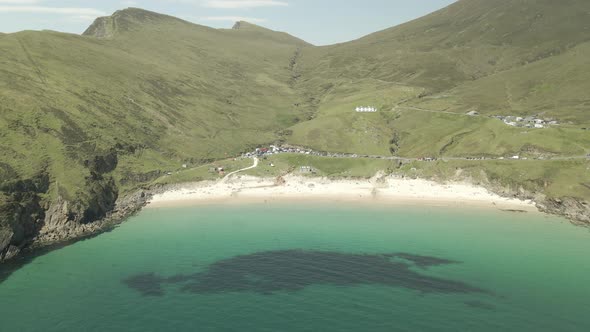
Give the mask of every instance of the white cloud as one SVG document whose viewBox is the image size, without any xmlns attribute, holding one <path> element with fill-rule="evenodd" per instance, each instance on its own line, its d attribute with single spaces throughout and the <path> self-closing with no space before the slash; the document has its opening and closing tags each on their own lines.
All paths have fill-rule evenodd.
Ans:
<svg viewBox="0 0 590 332">
<path fill-rule="evenodd" d="M 273 0 L 206 0 L 203 5 L 206 7 L 215 8 L 231 9 L 248 8 L 262 7 L 277 6 L 288 6 L 288 2 Z"/>
<path fill-rule="evenodd" d="M 253 23 L 259 23 L 266 22 L 266 19 L 260 18 L 247 17 L 233 16 L 213 16 L 209 17 L 202 17 L 197 20 L 206 21 L 228 21 L 232 22 L 245 21 Z"/>
<path fill-rule="evenodd" d="M 41 2 L 41 0 L 0 0 L 0 4 L 17 4 L 21 5 L 34 4 Z"/>
<path fill-rule="evenodd" d="M 106 15 L 106 13 L 102 11 L 92 8 L 80 8 L 58 7 L 32 6 L 0 6 L 0 13 L 37 13 L 60 14 L 69 15 L 92 16 L 99 16 Z"/>
</svg>

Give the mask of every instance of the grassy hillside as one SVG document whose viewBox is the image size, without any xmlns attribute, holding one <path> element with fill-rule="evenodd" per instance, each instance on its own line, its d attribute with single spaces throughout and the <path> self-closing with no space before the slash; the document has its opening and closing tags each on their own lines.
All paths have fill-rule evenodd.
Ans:
<svg viewBox="0 0 590 332">
<path fill-rule="evenodd" d="M 324 77 L 336 78 L 343 77 L 351 79 L 369 77 L 427 87 L 433 91 L 440 91 L 452 87 L 461 82 L 477 79 L 487 75 L 559 54 L 579 44 L 590 40 L 588 19 L 590 8 L 590 3 L 584 0 L 566 0 L 558 3 L 551 0 L 500 0 L 496 1 L 476 0 L 461 0 L 446 8 L 414 21 L 373 34 L 351 42 L 307 50 L 303 56 L 308 58 L 308 70 L 322 73 Z"/>
<path fill-rule="evenodd" d="M 0 259 L 4 256 L 8 244 L 22 246 L 43 226 L 43 211 L 57 202 L 69 202 L 61 208 L 63 223 L 85 224 L 107 215 L 118 197 L 186 164 L 192 167 L 214 160 L 227 158 L 257 145 L 280 139 L 282 131 L 306 116 L 304 111 L 295 107 L 298 97 L 289 84 L 291 77 L 290 60 L 305 43 L 284 34 L 261 29 L 233 30 L 216 30 L 162 15 L 137 9 L 128 9 L 100 19 L 82 36 L 47 31 L 39 32 L 28 31 L 1 36 L 0 41 L 0 185 L 1 198 L 0 215 L 2 232 Z M 41 187 L 33 180 L 38 178 L 47 179 Z"/>
<path fill-rule="evenodd" d="M 532 63 L 494 74 L 476 81 L 464 83 L 455 88 L 429 98 L 425 98 L 416 103 L 422 107 L 436 109 L 446 109 L 463 113 L 469 110 L 476 110 L 483 114 L 510 115 L 539 115 L 553 118 L 582 127 L 590 124 L 590 98 L 588 94 L 588 72 L 590 72 L 590 43 L 586 42 L 576 46 L 561 54 Z"/>
<path fill-rule="evenodd" d="M 74 194 L 83 179 L 85 160 L 108 152 L 112 149 L 120 150 L 119 170 L 123 172 L 145 172 L 165 167 L 179 167 L 182 163 L 221 158 L 238 153 L 247 147 L 276 139 L 278 131 L 297 122 L 298 112 L 294 109 L 295 95 L 287 84 L 289 78 L 288 61 L 300 43 L 297 39 L 279 38 L 266 40 L 262 37 L 249 39 L 246 31 L 220 31 L 195 25 L 165 16 L 137 10 L 126 10 L 107 19 L 112 22 L 110 37 L 98 39 L 90 35 L 92 27 L 84 37 L 51 32 L 25 32 L 9 35 L 1 40 L 0 47 L 4 56 L 0 68 L 3 74 L 0 78 L 0 125 L 3 138 L 0 143 L 5 154 L 4 162 L 24 178 L 30 176 L 47 167 L 65 193 Z M 141 160 L 139 169 L 133 162 Z"/>
<path fill-rule="evenodd" d="M 324 151 L 411 157 L 496 157 L 518 155 L 531 158 L 581 157 L 590 152 L 590 121 L 590 33 L 590 2 L 583 0 L 461 0 L 448 7 L 420 19 L 343 44 L 316 47 L 286 33 L 273 31 L 245 22 L 238 22 L 233 29 L 214 29 L 133 7 L 96 20 L 83 35 L 29 31 L 0 35 L 0 257 L 6 244 L 21 245 L 42 226 L 43 213 L 59 201 L 65 222 L 89 223 L 109 213 L 118 197 L 144 185 L 217 177 L 199 166 L 226 159 L 262 144 L 285 142 Z M 590 183 L 587 162 L 579 159 L 576 163 L 531 161 L 526 163 L 536 188 L 552 195 L 587 199 L 586 184 Z M 328 176 L 365 176 L 381 168 L 395 167 L 385 160 L 332 160 L 302 157 L 276 157 L 277 168 L 262 167 L 251 172 L 273 173 L 307 162 Z M 545 129 L 513 128 L 492 117 L 498 115 L 538 116 L 557 119 L 560 125 Z M 503 183 L 529 183 L 510 170 L 511 164 L 483 164 L 476 169 Z M 358 106 L 375 106 L 380 112 L 359 114 L 353 110 Z M 445 164 L 432 164 L 428 174 L 445 173 Z M 467 111 L 478 111 L 481 116 L 466 116 Z M 177 173 L 185 163 L 191 171 Z M 583 179 L 569 184 L 568 177 Z"/>
<path fill-rule="evenodd" d="M 312 120 L 293 126 L 292 142 L 323 150 L 376 153 L 386 154 L 390 151 L 405 156 L 498 156 L 527 153 L 536 156 L 559 155 L 581 155 L 590 152 L 590 132 L 580 130 L 588 127 L 590 102 L 587 92 L 590 87 L 588 78 L 590 53 L 590 2 L 571 0 L 558 3 L 550 0 L 503 0 L 499 1 L 463 0 L 423 18 L 346 43 L 330 46 L 303 49 L 297 71 L 296 86 L 312 93 L 316 104 L 316 113 Z M 526 130 L 506 126 L 498 120 L 486 117 L 495 115 L 536 116 L 558 120 L 561 126 L 548 130 Z M 372 105 L 380 108 L 380 114 L 356 114 L 353 110 L 358 105 Z M 468 111 L 476 111 L 485 117 L 464 117 Z"/>
</svg>

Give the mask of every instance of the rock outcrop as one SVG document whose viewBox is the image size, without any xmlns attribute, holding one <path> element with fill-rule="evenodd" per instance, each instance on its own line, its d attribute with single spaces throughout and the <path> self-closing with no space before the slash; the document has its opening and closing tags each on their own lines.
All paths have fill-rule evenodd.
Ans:
<svg viewBox="0 0 590 332">
<path fill-rule="evenodd" d="M 31 179 L 24 180 L 4 181 L 0 187 L 0 262 L 14 257 L 25 248 L 34 249 L 57 243 L 70 241 L 101 232 L 120 222 L 146 204 L 150 195 L 142 190 L 120 197 L 118 187 L 110 172 L 116 169 L 118 162 L 117 152 L 113 150 L 97 155 L 82 162 L 89 172 L 84 188 L 80 188 L 72 200 L 60 196 L 49 200 L 49 176 L 45 173 Z"/>
<path fill-rule="evenodd" d="M 52 244 L 73 240 L 96 234 L 108 230 L 122 221 L 129 216 L 137 212 L 146 205 L 152 195 L 147 191 L 139 190 L 117 200 L 112 209 L 108 211 L 104 217 L 91 222 L 86 221 L 81 214 L 72 213 L 69 202 L 61 198 L 48 209 L 46 213 L 42 228 L 39 230 L 39 234 L 34 240 L 32 248 L 36 248 L 46 246 Z"/>
<path fill-rule="evenodd" d="M 42 206 L 39 194 L 45 192 L 48 187 L 48 177 L 46 173 L 43 173 L 34 178 L 25 180 L 17 180 L 5 183 L 0 188 L 0 233 L 0 261 L 12 258 L 20 252 L 36 235 L 41 226 L 41 221 L 44 217 L 45 211 Z"/>
<path fill-rule="evenodd" d="M 571 197 L 564 197 L 560 198 L 548 197 L 540 190 L 526 189 L 522 186 L 515 188 L 501 184 L 496 181 L 491 181 L 488 179 L 482 183 L 469 181 L 478 185 L 482 185 L 492 192 L 504 197 L 533 201 L 541 212 L 564 217 L 570 220 L 574 225 L 590 227 L 590 203 L 579 198 Z"/>
<path fill-rule="evenodd" d="M 539 203 L 538 206 L 541 211 L 552 214 L 563 216 L 571 220 L 575 223 L 581 225 L 590 226 L 590 203 L 570 197 L 566 197 L 564 198 L 551 198 Z"/>
</svg>

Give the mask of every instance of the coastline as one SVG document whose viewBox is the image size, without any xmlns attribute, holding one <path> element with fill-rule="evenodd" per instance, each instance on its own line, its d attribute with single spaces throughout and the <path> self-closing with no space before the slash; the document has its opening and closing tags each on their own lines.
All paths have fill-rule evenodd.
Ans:
<svg viewBox="0 0 590 332">
<path fill-rule="evenodd" d="M 519 212 L 538 212 L 538 208 L 532 200 L 525 201 L 514 198 L 507 198 L 490 192 L 485 188 L 462 182 L 455 182 L 443 184 L 428 180 L 403 178 L 396 176 L 382 176 L 378 175 L 370 179 L 340 179 L 336 180 L 325 178 L 290 175 L 277 179 L 238 175 L 232 178 L 215 182 L 211 181 L 181 184 L 154 195 L 148 201 L 146 208 L 174 207 L 216 204 L 248 204 L 252 203 L 317 202 L 390 205 L 415 205 L 455 207 L 459 208 L 465 206 L 487 208 Z"/>
<path fill-rule="evenodd" d="M 465 182 L 457 182 L 441 183 L 429 180 L 405 178 L 393 175 L 385 176 L 378 174 L 370 179 L 341 179 L 315 178 L 293 175 L 276 178 L 262 178 L 237 174 L 231 177 L 216 181 L 195 182 L 140 189 L 119 198 L 115 207 L 107 217 L 86 225 L 74 224 L 69 227 L 55 225 L 42 230 L 41 234 L 21 247 L 9 257 L 0 261 L 0 266 L 7 269 L 0 269 L 0 282 L 20 266 L 44 253 L 112 230 L 131 216 L 145 209 L 184 207 L 210 205 L 244 204 L 321 203 L 352 204 L 370 206 L 412 206 L 487 209 L 517 213 L 522 212 L 554 215 L 566 218 L 574 225 L 589 227 L 585 212 L 586 205 L 573 199 L 558 201 L 554 199 L 520 199 L 524 197 L 533 197 L 529 194 L 521 195 L 500 191 L 500 195 L 481 186 Z M 58 222 L 64 218 L 61 204 L 57 204 L 45 212 L 49 221 L 55 218 Z M 12 262 L 9 269 L 6 262 Z"/>
</svg>

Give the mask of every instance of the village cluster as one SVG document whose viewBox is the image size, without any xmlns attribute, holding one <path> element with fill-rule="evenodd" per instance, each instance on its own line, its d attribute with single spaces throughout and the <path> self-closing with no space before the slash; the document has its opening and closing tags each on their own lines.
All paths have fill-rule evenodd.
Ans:
<svg viewBox="0 0 590 332">
<path fill-rule="evenodd" d="M 242 154 L 242 158 L 250 158 L 255 157 L 262 158 L 281 153 L 302 154 L 308 155 L 328 157 L 343 158 L 376 158 L 378 159 L 386 157 L 378 156 L 361 155 L 355 154 L 343 153 L 321 152 L 316 151 L 309 149 L 299 147 L 289 146 L 279 146 L 271 145 L 267 148 L 258 148 L 252 152 Z"/>
<path fill-rule="evenodd" d="M 283 153 L 298 154 L 336 158 L 367 158 L 382 159 L 399 160 L 402 164 L 414 160 L 424 162 L 436 162 L 440 158 L 433 157 L 407 158 L 364 155 L 342 153 L 320 152 L 305 148 L 290 146 L 281 146 L 271 145 L 267 147 L 256 148 L 254 151 L 241 154 L 241 158 L 259 158 L 265 160 L 270 156 Z M 475 161 L 480 160 L 528 160 L 528 158 L 517 155 L 504 157 L 474 157 L 448 158 L 453 159 L 471 160 Z M 315 174 L 319 171 L 311 166 L 299 166 L 299 173 L 306 174 Z M 212 166 L 208 169 L 210 173 L 218 173 L 223 176 L 226 170 L 223 166 Z M 537 160 L 544 160 L 544 157 L 536 157 Z M 187 168 L 188 164 L 183 164 L 182 167 Z M 590 153 L 585 157 L 590 160 Z M 274 167 L 273 162 L 268 165 Z M 172 172 L 168 172 L 167 175 L 172 175 Z"/>
<path fill-rule="evenodd" d="M 271 145 L 267 148 L 266 147 L 262 148 L 256 148 L 255 151 L 246 153 L 241 156 L 245 158 L 258 157 L 263 157 L 281 153 L 299 153 L 304 154 L 311 155 L 313 151 L 306 149 L 299 148 L 293 147 L 285 147 L 279 146 Z"/>
<path fill-rule="evenodd" d="M 499 119 L 507 125 L 515 127 L 535 128 L 540 129 L 550 126 L 559 124 L 558 121 L 551 119 L 543 119 L 532 116 L 527 117 L 511 116 L 495 116 L 493 117 Z"/>
</svg>

